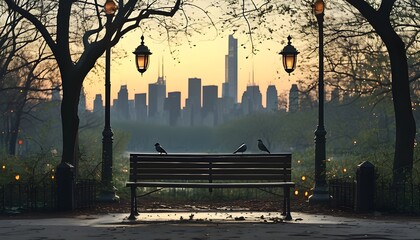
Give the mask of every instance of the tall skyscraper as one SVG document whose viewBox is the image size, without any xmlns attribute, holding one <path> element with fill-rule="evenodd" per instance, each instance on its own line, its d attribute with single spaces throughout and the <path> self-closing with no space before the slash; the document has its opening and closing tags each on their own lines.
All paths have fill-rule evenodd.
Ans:
<svg viewBox="0 0 420 240">
<path fill-rule="evenodd" d="M 299 108 L 299 91 L 297 85 L 298 84 L 292 84 L 289 94 L 289 112 L 297 112 Z"/>
<path fill-rule="evenodd" d="M 226 82 L 222 83 L 222 98 L 228 98 L 229 96 L 229 83 L 227 81 L 227 70 L 226 71 Z M 227 66 L 226 68 L 227 69 Z"/>
<path fill-rule="evenodd" d="M 217 122 L 216 117 L 216 113 L 218 97 L 218 87 L 215 85 L 210 85 L 208 86 L 203 86 L 203 99 L 202 114 L 203 124 L 210 126 L 214 126 Z"/>
<path fill-rule="evenodd" d="M 238 43 L 237 39 L 234 38 L 233 35 L 229 35 L 228 42 L 228 55 L 225 56 L 225 82 L 228 83 L 227 87 L 228 89 L 222 97 L 226 98 L 227 97 L 232 98 L 234 103 L 237 103 L 238 87 Z"/>
<path fill-rule="evenodd" d="M 169 125 L 171 126 L 175 126 L 177 123 L 181 115 L 181 92 L 177 91 L 178 92 L 169 92 L 168 95 L 168 99 L 167 97 L 166 102 L 165 106 L 166 108 L 165 110 L 169 112 Z"/>
<path fill-rule="evenodd" d="M 116 111 L 119 118 L 120 119 L 124 120 L 128 120 L 129 118 L 129 109 L 128 96 L 128 92 L 127 85 L 121 85 L 120 91 L 118 93 L 118 101 Z"/>
<path fill-rule="evenodd" d="M 207 86 L 203 86 L 203 101 L 202 114 L 204 118 L 208 113 L 212 112 L 214 113 L 215 112 L 218 96 L 218 87 L 215 85 L 211 85 Z"/>
<path fill-rule="evenodd" d="M 146 97 L 146 93 L 142 93 L 138 94 L 135 94 L 135 100 L 134 98 L 135 104 L 135 118 L 138 122 L 139 121 L 145 122 L 143 121 L 147 119 L 147 110 Z"/>
<path fill-rule="evenodd" d="M 129 120 L 135 120 L 136 118 L 135 107 L 135 103 L 134 99 L 129 99 L 128 102 L 128 106 Z"/>
<path fill-rule="evenodd" d="M 188 97 L 190 100 L 190 104 L 191 104 L 196 108 L 201 108 L 201 79 L 199 78 L 189 78 L 188 81 Z"/>
<path fill-rule="evenodd" d="M 152 84 L 149 84 L 149 102 L 148 100 L 149 106 L 148 105 L 149 111 L 149 115 L 148 113 L 149 118 L 158 118 L 163 116 L 164 108 L 164 104 L 166 97 L 166 81 L 165 81 L 163 76 L 159 76 L 157 82 Z"/>
<path fill-rule="evenodd" d="M 95 97 L 93 105 L 93 112 L 102 112 L 104 110 L 102 96 L 101 94 L 96 94 Z"/>
<path fill-rule="evenodd" d="M 275 85 L 269 85 L 267 89 L 266 96 L 266 109 L 269 111 L 277 111 L 278 109 L 278 93 Z"/>
<path fill-rule="evenodd" d="M 223 105 L 222 108 L 225 113 L 225 115 L 228 114 L 234 110 L 235 104 L 233 98 L 230 98 L 229 95 L 229 83 L 226 82 L 222 84 L 222 99 L 219 103 Z"/>
<path fill-rule="evenodd" d="M 263 109 L 262 104 L 262 95 L 259 89 L 259 86 L 255 85 L 249 85 L 251 86 L 247 86 L 247 88 L 242 97 L 242 112 L 244 115 L 260 111 Z"/>
<path fill-rule="evenodd" d="M 200 122 L 201 116 L 201 79 L 199 78 L 189 78 L 188 81 L 188 99 L 189 107 L 191 111 L 191 125 L 196 125 Z"/>
</svg>

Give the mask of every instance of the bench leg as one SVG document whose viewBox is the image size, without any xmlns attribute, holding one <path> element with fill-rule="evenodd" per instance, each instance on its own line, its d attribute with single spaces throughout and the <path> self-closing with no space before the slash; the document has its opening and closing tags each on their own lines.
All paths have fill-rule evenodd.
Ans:
<svg viewBox="0 0 420 240">
<path fill-rule="evenodd" d="M 285 220 L 292 220 L 291 214 L 290 201 L 290 187 L 285 187 L 284 190 L 284 194 L 283 215 L 285 216 Z"/>
<path fill-rule="evenodd" d="M 138 210 L 138 206 L 137 197 L 135 194 L 135 200 L 134 198 L 135 205 L 134 203 L 135 210 L 134 208 L 135 216 L 139 216 L 140 215 Z"/>
<path fill-rule="evenodd" d="M 286 211 L 287 207 L 286 202 L 287 197 L 286 196 L 286 188 L 283 189 L 284 193 L 282 194 L 284 194 L 283 201 L 283 210 L 281 214 L 282 216 L 286 216 Z"/>
<path fill-rule="evenodd" d="M 131 186 L 131 200 L 130 217 L 129 215 L 128 220 L 136 220 L 136 216 L 138 215 L 137 209 L 136 194 L 136 186 Z"/>
</svg>

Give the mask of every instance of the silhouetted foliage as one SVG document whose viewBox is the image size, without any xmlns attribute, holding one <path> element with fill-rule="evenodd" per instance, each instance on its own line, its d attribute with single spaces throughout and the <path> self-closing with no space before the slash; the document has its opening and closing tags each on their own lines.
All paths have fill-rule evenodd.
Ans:
<svg viewBox="0 0 420 240">
<path fill-rule="evenodd" d="M 1 149 L 6 151 L 9 155 L 15 155 L 19 135 L 23 130 L 21 126 L 24 121 L 27 125 L 33 121 L 40 120 L 33 112 L 37 105 L 48 98 L 53 85 L 59 85 L 55 83 L 56 78 L 54 75 L 55 66 L 51 62 L 51 55 L 46 47 L 45 42 L 41 42 L 41 36 L 31 24 L 22 17 L 12 11 L 8 10 L 3 1 L 0 5 L 0 10 L 4 13 L 0 21 L 0 93 L 2 97 L 0 100 L 0 111 L 1 133 L 0 137 Z"/>
</svg>

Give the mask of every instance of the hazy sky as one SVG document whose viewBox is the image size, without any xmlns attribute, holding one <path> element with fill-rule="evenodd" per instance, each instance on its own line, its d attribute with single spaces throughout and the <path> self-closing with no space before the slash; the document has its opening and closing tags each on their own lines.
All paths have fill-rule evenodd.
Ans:
<svg viewBox="0 0 420 240">
<path fill-rule="evenodd" d="M 172 49 L 177 51 L 177 55 L 171 55 L 169 46 L 167 41 L 156 40 L 152 33 L 145 34 L 145 43 L 152 52 L 150 65 L 148 70 L 142 76 L 136 69 L 132 52 L 140 43 L 141 30 L 127 34 L 112 50 L 113 52 L 111 63 L 111 85 L 112 99 L 116 98 L 121 85 L 128 85 L 129 99 L 133 99 L 135 93 L 148 93 L 148 84 L 156 82 L 161 62 L 164 60 L 164 75 L 166 76 L 167 92 L 176 91 L 181 91 L 181 105 L 185 106 L 185 98 L 187 98 L 188 78 L 197 77 L 202 79 L 202 85 L 217 85 L 220 97 L 222 84 L 225 80 L 225 56 L 228 51 L 228 31 L 216 34 L 210 34 L 205 37 L 197 35 L 190 38 L 196 46 L 193 47 L 186 43 Z M 263 96 L 263 104 L 265 107 L 265 97 L 267 86 L 271 84 L 276 85 L 279 94 L 290 89 L 291 84 L 303 76 L 299 68 L 299 60 L 303 54 L 299 54 L 297 69 L 290 76 L 284 71 L 279 53 L 286 44 L 288 34 L 293 36 L 293 32 L 275 32 L 273 37 L 279 41 L 268 41 L 258 45 L 259 52 L 252 57 L 248 35 L 235 33 L 234 37 L 238 39 L 238 101 L 241 101 L 242 94 L 245 90 L 247 85 L 252 84 L 252 73 L 254 68 L 254 82 L 258 85 Z M 87 97 L 88 109 L 92 108 L 95 94 L 102 94 L 104 99 L 104 75 L 98 75 L 90 74 L 84 84 Z M 116 52 L 123 52 L 127 52 L 127 56 L 116 59 Z M 292 44 L 299 50 L 299 39 L 292 39 Z M 104 66 L 104 58 L 98 60 Z"/>
</svg>

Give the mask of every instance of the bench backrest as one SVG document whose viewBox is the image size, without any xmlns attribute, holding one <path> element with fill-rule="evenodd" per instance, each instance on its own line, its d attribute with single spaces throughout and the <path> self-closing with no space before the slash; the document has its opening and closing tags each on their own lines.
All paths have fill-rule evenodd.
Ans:
<svg viewBox="0 0 420 240">
<path fill-rule="evenodd" d="M 215 182 L 219 180 L 260 181 L 282 181 L 287 182 L 291 181 L 291 154 L 189 154 L 170 154 L 166 155 L 150 154 L 130 154 L 130 173 L 129 182 L 146 181 L 175 180 L 204 181 Z"/>
</svg>

